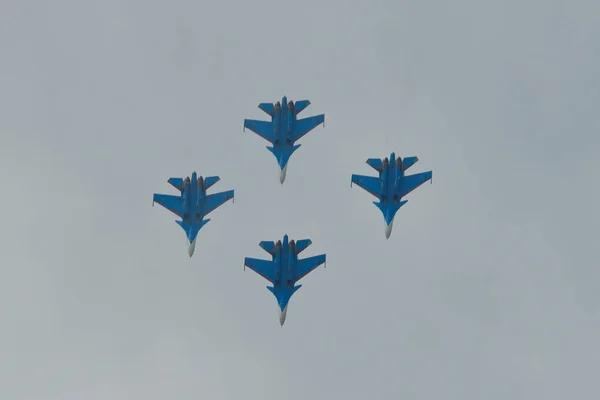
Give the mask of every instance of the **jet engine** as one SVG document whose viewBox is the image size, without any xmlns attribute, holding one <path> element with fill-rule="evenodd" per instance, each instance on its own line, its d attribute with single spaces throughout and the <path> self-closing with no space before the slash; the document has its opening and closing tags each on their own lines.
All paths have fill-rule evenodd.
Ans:
<svg viewBox="0 0 600 400">
<path fill-rule="evenodd" d="M 402 168 L 403 164 L 403 161 L 401 157 L 398 157 L 396 160 L 396 166 Z"/>
</svg>

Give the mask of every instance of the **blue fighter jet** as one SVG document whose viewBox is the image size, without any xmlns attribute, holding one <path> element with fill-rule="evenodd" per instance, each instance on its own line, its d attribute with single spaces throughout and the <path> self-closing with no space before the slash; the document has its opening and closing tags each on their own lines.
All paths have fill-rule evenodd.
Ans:
<svg viewBox="0 0 600 400">
<path fill-rule="evenodd" d="M 296 241 L 292 240 L 289 243 L 287 233 L 283 238 L 283 243 L 280 239 L 276 243 L 272 241 L 260 241 L 259 246 L 272 255 L 272 261 L 250 258 L 245 258 L 244 266 L 248 267 L 272 283 L 274 285 L 266 287 L 276 296 L 280 310 L 280 325 L 283 326 L 286 318 L 288 302 L 292 296 L 302 285 L 295 285 L 296 282 L 315 269 L 322 264 L 326 263 L 326 255 L 324 254 L 302 259 L 298 259 L 298 255 L 310 245 L 312 244 L 311 240 L 305 239 Z"/>
<path fill-rule="evenodd" d="M 180 178 L 171 178 L 167 181 L 181 192 L 180 196 L 161 194 L 154 194 L 153 199 L 153 207 L 155 201 L 170 211 L 182 218 L 182 220 L 176 220 L 176 223 L 181 226 L 186 233 L 189 242 L 188 253 L 191 258 L 195 249 L 196 237 L 200 229 L 211 220 L 203 218 L 230 199 L 234 199 L 234 190 L 207 195 L 205 191 L 221 179 L 217 176 L 212 176 L 204 178 L 201 175 L 198 179 L 196 172 L 194 171 L 191 178 L 189 176 L 184 179 Z"/>
<path fill-rule="evenodd" d="M 280 182 L 282 185 L 286 177 L 287 165 L 289 160 L 293 152 L 297 150 L 301 145 L 294 143 L 323 122 L 324 125 L 325 114 L 323 114 L 302 119 L 297 119 L 297 115 L 311 104 L 309 100 L 293 101 L 288 102 L 287 97 L 283 96 L 282 101 L 275 104 L 269 103 L 261 103 L 258 107 L 271 116 L 271 122 L 246 119 L 244 121 L 244 132 L 246 127 L 272 144 L 266 148 L 272 152 L 278 162 L 280 170 Z"/>
<path fill-rule="evenodd" d="M 351 185 L 355 183 L 380 200 L 374 203 L 381 211 L 384 217 L 386 226 L 385 231 L 386 238 L 390 238 L 394 217 L 399 208 L 406 204 L 407 200 L 402 200 L 402 198 L 427 181 L 432 179 L 432 171 L 425 172 L 406 176 L 404 172 L 418 161 L 417 157 L 396 158 L 394 153 L 392 152 L 389 159 L 387 157 L 383 159 L 371 158 L 366 161 L 371 167 L 378 171 L 380 177 L 374 177 L 358 175 L 353 174 L 351 178 Z"/>
</svg>

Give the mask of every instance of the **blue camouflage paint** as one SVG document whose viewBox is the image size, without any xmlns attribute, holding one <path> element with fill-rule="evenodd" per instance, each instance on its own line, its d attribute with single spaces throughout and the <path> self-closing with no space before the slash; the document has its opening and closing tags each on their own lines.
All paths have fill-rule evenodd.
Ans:
<svg viewBox="0 0 600 400">
<path fill-rule="evenodd" d="M 271 282 L 273 286 L 266 286 L 276 298 L 280 309 L 280 324 L 283 325 L 287 306 L 291 297 L 302 285 L 296 285 L 296 282 L 326 262 L 326 254 L 319 255 L 302 259 L 298 259 L 298 255 L 309 246 L 313 243 L 308 239 L 288 241 L 288 235 L 286 234 L 283 239 L 276 242 L 270 241 L 261 241 L 258 245 L 271 255 L 272 260 L 264 260 L 252 258 L 245 258 L 244 265 Z"/>
<path fill-rule="evenodd" d="M 207 194 L 206 191 L 221 179 L 217 176 L 203 177 L 197 177 L 197 173 L 194 171 L 191 177 L 181 178 L 171 178 L 167 181 L 181 192 L 180 196 L 161 194 L 154 194 L 153 199 L 153 204 L 158 203 L 183 219 L 176 221 L 186 233 L 186 235 L 190 244 L 194 241 L 200 229 L 211 220 L 204 218 L 218 207 L 219 207 L 227 201 L 234 198 L 234 190 L 226 191 L 213 194 Z"/>
<path fill-rule="evenodd" d="M 247 128 L 272 144 L 266 147 L 276 158 L 282 175 L 280 179 L 282 185 L 285 178 L 285 170 L 291 156 L 301 145 L 295 143 L 305 135 L 319 125 L 324 123 L 325 115 L 323 114 L 302 119 L 297 119 L 297 115 L 311 104 L 309 100 L 290 101 L 284 96 L 281 102 L 274 103 L 261 103 L 258 107 L 263 111 L 271 116 L 271 121 L 265 121 L 246 119 L 244 121 L 244 130 Z"/>
<path fill-rule="evenodd" d="M 379 177 L 373 177 L 353 174 L 351 178 L 351 184 L 356 184 L 380 200 L 373 203 L 381 210 L 388 230 L 390 231 L 386 231 L 387 238 L 391 232 L 391 225 L 397 212 L 407 201 L 401 199 L 427 181 L 432 179 L 432 171 L 425 172 L 412 175 L 405 175 L 405 171 L 418 161 L 417 157 L 396 158 L 395 153 L 391 152 L 389 160 L 387 157 L 383 159 L 371 158 L 366 161 L 371 167 L 378 171 Z"/>
</svg>

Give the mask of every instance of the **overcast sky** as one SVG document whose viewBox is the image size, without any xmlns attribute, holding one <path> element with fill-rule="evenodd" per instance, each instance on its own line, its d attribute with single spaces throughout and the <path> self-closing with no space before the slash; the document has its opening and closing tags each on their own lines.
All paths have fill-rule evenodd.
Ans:
<svg viewBox="0 0 600 400">
<path fill-rule="evenodd" d="M 154 0 L 44 1 L 1 0 L 0 15 L 0 176 L 4 193 L 0 211 L 0 397 L 4 400 L 314 399 L 531 400 L 593 399 L 600 396 L 597 380 L 600 346 L 598 231 L 600 227 L 599 202 L 600 4 L 596 1 L 505 0 L 404 1 L 158 1 Z M 327 254 L 328 263 L 301 280 L 303 286 L 291 299 L 285 325 L 280 328 L 276 300 L 262 277 L 243 267 L 243 257 L 269 258 L 257 243 L 281 238 L 286 232 L 293 239 L 310 238 L 314 243 L 303 255 Z M 349 184 L 351 173 L 374 174 L 365 159 L 391 153 L 421 159 L 409 172 L 435 171 L 433 181 L 413 192 L 397 215 L 392 236 L 385 240 L 383 218 L 369 194 Z M 151 207 L 152 193 L 176 193 L 166 180 L 191 174 L 220 175 L 216 191 L 236 189 L 236 201 L 218 208 L 200 233 L 194 257 L 188 258 L 185 234 L 175 223 L 175 216 L 159 206 Z M 326 113 L 326 124 L 307 134 L 289 164 L 286 182 L 281 187 L 275 158 L 265 148 L 267 142 L 242 127 L 244 118 L 267 119 L 257 106 L 284 97 L 313 102 L 302 116 Z"/>
</svg>

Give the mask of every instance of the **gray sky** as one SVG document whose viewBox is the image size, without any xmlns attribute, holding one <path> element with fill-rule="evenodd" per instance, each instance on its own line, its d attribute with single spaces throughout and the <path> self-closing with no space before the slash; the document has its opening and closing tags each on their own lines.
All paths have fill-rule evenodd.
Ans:
<svg viewBox="0 0 600 400">
<path fill-rule="evenodd" d="M 598 398 L 599 325 L 598 212 L 599 129 L 600 5 L 597 1 L 303 1 L 233 1 L 229 2 L 120 0 L 34 2 L 3 0 L 0 9 L 0 177 L 5 193 L 1 207 L 0 298 L 0 398 L 8 400 L 153 399 L 342 399 L 553 400 Z M 279 327 L 276 301 L 260 276 L 242 268 L 244 256 L 267 258 L 257 243 L 281 238 L 285 234 L 314 241 L 305 256 L 327 253 L 328 265 L 307 276 L 291 301 L 285 327 Z M 211 214 L 212 221 L 201 231 L 194 258 L 188 259 L 184 234 L 167 210 L 151 206 L 152 193 L 174 193 L 166 179 L 189 175 L 194 169 L 204 175 L 220 175 L 216 190 L 236 189 L 236 199 Z M 413 192 L 397 216 L 392 237 L 385 241 L 383 218 L 366 192 L 349 186 L 351 173 L 372 174 L 365 159 L 391 153 L 421 158 L 411 173 L 434 169 L 434 181 Z M 302 148 L 292 156 L 284 186 L 279 185 L 276 161 L 261 138 L 242 128 L 244 118 L 267 118 L 256 105 L 283 97 L 313 102 L 303 115 L 326 114 L 326 124 L 302 138 Z"/>
</svg>

